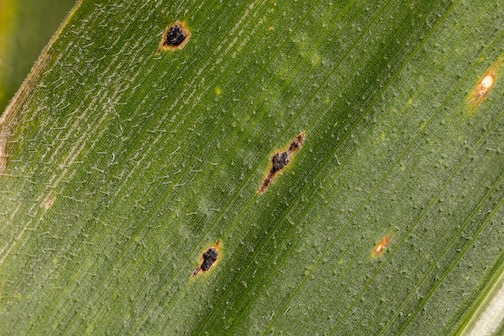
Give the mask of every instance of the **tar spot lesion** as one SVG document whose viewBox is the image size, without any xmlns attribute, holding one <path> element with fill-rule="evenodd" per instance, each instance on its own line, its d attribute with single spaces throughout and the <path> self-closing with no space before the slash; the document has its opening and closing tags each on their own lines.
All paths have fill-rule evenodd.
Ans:
<svg viewBox="0 0 504 336">
<path fill-rule="evenodd" d="M 269 187 L 278 173 L 281 171 L 290 163 L 292 154 L 296 152 L 302 145 L 304 141 L 305 137 L 305 133 L 301 132 L 291 143 L 287 149 L 283 151 L 277 153 L 272 157 L 271 162 L 271 167 L 267 176 L 263 181 L 259 190 L 260 193 L 264 193 Z"/>
<path fill-rule="evenodd" d="M 216 264 L 219 258 L 220 250 L 220 240 L 218 240 L 215 245 L 207 249 L 202 255 L 202 260 L 200 264 L 193 272 L 191 277 L 193 278 L 201 272 L 208 272 L 211 268 L 213 266 Z"/>
<path fill-rule="evenodd" d="M 186 22 L 177 21 L 169 26 L 168 26 L 164 33 L 158 49 L 157 51 L 158 53 L 162 51 L 182 49 L 190 38 L 191 34 L 185 23 Z"/>
<path fill-rule="evenodd" d="M 290 154 L 289 150 L 284 152 L 278 153 L 273 156 L 272 160 L 272 164 L 271 173 L 275 173 L 279 171 L 285 167 L 290 161 Z"/>
</svg>

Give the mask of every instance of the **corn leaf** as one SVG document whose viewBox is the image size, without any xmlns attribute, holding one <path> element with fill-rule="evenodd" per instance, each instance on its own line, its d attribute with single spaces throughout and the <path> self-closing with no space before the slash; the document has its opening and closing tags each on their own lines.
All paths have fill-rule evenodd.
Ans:
<svg viewBox="0 0 504 336">
<path fill-rule="evenodd" d="M 504 269 L 504 187 L 502 66 L 504 54 L 503 6 L 497 1 L 234 1 L 170 1 L 92 0 L 79 2 L 37 62 L 30 75 L 0 119 L 0 334 L 5 335 L 107 334 L 232 335 L 262 334 L 307 335 L 452 335 L 468 330 L 498 285 Z M 274 154 L 286 154 L 266 189 L 259 191 L 271 171 Z M 213 248 L 218 252 L 218 260 L 204 271 L 202 255 Z M 287 151 L 298 135 L 304 136 L 296 151 Z M 187 40 L 175 47 L 183 30 Z"/>
</svg>

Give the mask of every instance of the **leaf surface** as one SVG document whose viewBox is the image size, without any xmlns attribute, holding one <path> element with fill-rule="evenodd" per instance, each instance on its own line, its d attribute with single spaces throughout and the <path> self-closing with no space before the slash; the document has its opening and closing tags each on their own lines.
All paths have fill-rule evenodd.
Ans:
<svg viewBox="0 0 504 336">
<path fill-rule="evenodd" d="M 0 132 L 9 135 L 0 146 L 7 158 L 1 178 L 0 334 L 264 334 L 405 335 L 454 334 L 463 329 L 504 270 L 503 183 L 503 87 L 501 83 L 504 37 L 502 6 L 495 1 L 282 1 L 219 2 L 215 1 L 84 1 L 76 8 L 3 116 Z M 264 194 L 258 192 L 274 154 L 285 149 L 301 131 L 306 135 L 303 144 Z M 182 50 L 157 52 L 164 30 L 178 20 L 192 33 Z M 203 253 L 220 239 L 219 263 L 191 279 Z M 473 100 L 480 78 L 492 70 L 496 81 L 491 90 Z"/>
</svg>

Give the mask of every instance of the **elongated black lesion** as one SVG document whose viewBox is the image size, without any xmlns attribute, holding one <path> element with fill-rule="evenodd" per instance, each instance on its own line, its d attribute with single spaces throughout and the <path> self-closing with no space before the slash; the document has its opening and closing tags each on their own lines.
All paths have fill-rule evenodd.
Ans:
<svg viewBox="0 0 504 336">
<path fill-rule="evenodd" d="M 219 257 L 220 241 L 220 240 L 216 242 L 215 246 L 213 246 L 206 250 L 202 255 L 202 259 L 203 259 L 201 263 L 194 271 L 191 277 L 195 277 L 198 273 L 202 272 L 206 272 L 210 270 L 210 269 L 217 261 Z"/>
<path fill-rule="evenodd" d="M 190 38 L 191 34 L 189 30 L 186 26 L 184 22 L 177 21 L 172 24 L 168 26 L 163 35 L 162 40 L 158 49 L 158 52 L 162 51 L 171 50 L 182 49 Z"/>
<path fill-rule="evenodd" d="M 260 193 L 264 193 L 269 187 L 272 183 L 278 172 L 282 170 L 290 163 L 291 159 L 291 155 L 297 151 L 302 145 L 304 141 L 305 136 L 304 132 L 302 132 L 292 141 L 287 150 L 279 152 L 274 155 L 271 160 L 271 167 L 269 172 L 267 176 L 263 181 L 259 190 Z"/>
</svg>

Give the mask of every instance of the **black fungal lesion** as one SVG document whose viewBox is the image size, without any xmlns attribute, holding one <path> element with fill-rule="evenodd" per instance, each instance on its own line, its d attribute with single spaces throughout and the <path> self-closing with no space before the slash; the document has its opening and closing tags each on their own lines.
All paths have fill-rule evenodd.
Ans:
<svg viewBox="0 0 504 336">
<path fill-rule="evenodd" d="M 174 47 L 178 46 L 185 40 L 187 36 L 180 25 L 175 25 L 171 27 L 166 35 L 166 37 L 164 43 L 165 46 L 174 46 Z"/>
<path fill-rule="evenodd" d="M 272 160 L 272 164 L 271 173 L 275 173 L 279 171 L 285 167 L 290 161 L 290 155 L 289 151 L 285 151 L 285 152 L 278 153 L 273 156 Z"/>
<path fill-rule="evenodd" d="M 260 193 L 264 193 L 269 187 L 272 183 L 277 173 L 284 169 L 290 162 L 292 154 L 301 148 L 305 138 L 305 134 L 306 133 L 302 132 L 292 141 L 287 150 L 279 152 L 274 155 L 271 160 L 271 167 L 269 172 L 267 176 L 263 181 L 259 190 Z"/>
<path fill-rule="evenodd" d="M 185 23 L 186 22 L 177 21 L 167 27 L 164 33 L 159 47 L 157 51 L 158 53 L 162 51 L 182 49 L 190 38 L 191 34 Z"/>
<path fill-rule="evenodd" d="M 215 245 L 206 250 L 202 255 L 202 261 L 200 265 L 193 271 L 191 278 L 193 278 L 198 274 L 201 272 L 205 272 L 209 271 L 211 267 L 215 265 L 219 258 L 220 250 L 220 240 L 218 240 Z"/>
</svg>

